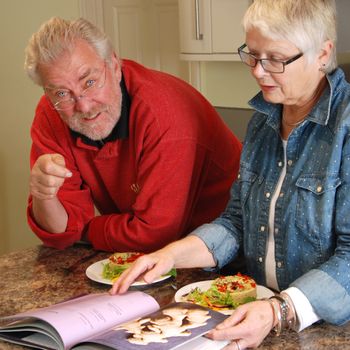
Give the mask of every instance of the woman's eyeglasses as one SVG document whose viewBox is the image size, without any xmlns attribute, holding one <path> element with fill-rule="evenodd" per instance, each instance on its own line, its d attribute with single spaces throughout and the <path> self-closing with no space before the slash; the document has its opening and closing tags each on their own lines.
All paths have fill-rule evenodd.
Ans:
<svg viewBox="0 0 350 350">
<path fill-rule="evenodd" d="M 256 67 L 259 61 L 262 67 L 266 72 L 275 73 L 283 73 L 285 70 L 285 66 L 295 61 L 304 55 L 303 54 L 302 52 L 296 55 L 285 61 L 270 59 L 262 58 L 264 59 L 259 59 L 250 53 L 243 51 L 243 49 L 248 45 L 244 44 L 242 46 L 238 48 L 238 53 L 241 59 L 241 61 L 250 67 Z"/>
</svg>

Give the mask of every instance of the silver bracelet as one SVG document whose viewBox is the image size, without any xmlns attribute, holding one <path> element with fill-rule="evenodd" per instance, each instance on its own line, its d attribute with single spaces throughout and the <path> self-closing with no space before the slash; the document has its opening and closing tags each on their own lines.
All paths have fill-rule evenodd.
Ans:
<svg viewBox="0 0 350 350">
<path fill-rule="evenodd" d="M 292 300 L 288 294 L 284 292 L 281 292 L 280 295 L 288 304 L 291 312 L 292 316 L 288 321 L 288 325 L 291 330 L 296 330 L 297 328 L 297 316 L 293 301 Z"/>
<path fill-rule="evenodd" d="M 277 319 L 277 324 L 272 329 L 272 331 L 274 331 L 276 336 L 279 336 L 281 333 L 282 329 L 281 314 L 281 310 L 279 306 L 279 302 L 275 303 L 272 299 L 273 298 L 268 298 L 270 299 L 266 299 L 270 304 L 272 306 L 274 319 L 273 324 L 274 324 Z"/>
<path fill-rule="evenodd" d="M 278 302 L 280 310 L 281 318 L 281 323 L 280 328 L 283 329 L 289 328 L 289 324 L 287 319 L 289 311 L 289 305 L 287 301 L 285 299 L 278 295 L 275 295 L 270 298 L 271 299 L 276 299 Z"/>
</svg>

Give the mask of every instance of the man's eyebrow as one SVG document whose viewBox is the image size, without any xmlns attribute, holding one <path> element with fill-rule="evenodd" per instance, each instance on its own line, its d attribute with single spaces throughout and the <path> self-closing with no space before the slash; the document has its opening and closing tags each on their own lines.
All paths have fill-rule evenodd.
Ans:
<svg viewBox="0 0 350 350">
<path fill-rule="evenodd" d="M 81 81 L 87 77 L 91 74 L 93 70 L 90 68 L 87 70 L 79 77 L 79 81 Z"/>
<path fill-rule="evenodd" d="M 98 72 L 98 69 L 94 68 L 88 68 L 85 72 L 84 71 L 80 77 L 79 76 L 79 81 L 82 81 L 83 80 L 92 74 Z"/>
<path fill-rule="evenodd" d="M 64 87 L 59 86 L 51 84 L 48 85 L 44 87 L 44 89 L 53 90 L 70 90 Z"/>
<path fill-rule="evenodd" d="M 85 71 L 84 71 L 78 79 L 79 83 L 80 82 L 85 79 L 93 73 L 98 71 L 98 69 L 94 68 L 89 68 Z M 50 84 L 46 86 L 45 85 L 44 89 L 55 90 L 69 90 L 68 88 L 51 84 Z"/>
</svg>

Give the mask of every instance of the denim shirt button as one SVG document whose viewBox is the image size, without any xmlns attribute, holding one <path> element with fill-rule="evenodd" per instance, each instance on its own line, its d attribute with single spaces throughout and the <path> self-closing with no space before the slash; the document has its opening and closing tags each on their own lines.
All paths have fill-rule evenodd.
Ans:
<svg viewBox="0 0 350 350">
<path fill-rule="evenodd" d="M 279 167 L 282 167 L 283 166 L 283 162 L 281 161 L 279 161 L 278 164 Z"/>
<path fill-rule="evenodd" d="M 262 225 L 260 228 L 260 231 L 263 232 L 265 231 L 265 226 Z"/>
<path fill-rule="evenodd" d="M 275 234 L 278 234 L 279 230 L 280 229 L 276 228 L 274 230 Z"/>
<path fill-rule="evenodd" d="M 271 194 L 268 192 L 265 194 L 266 198 L 270 198 Z"/>
<path fill-rule="evenodd" d="M 287 166 L 291 166 L 293 163 L 293 161 L 292 160 L 288 160 L 287 164 L 289 165 Z"/>
<path fill-rule="evenodd" d="M 277 267 L 280 268 L 282 267 L 282 262 L 277 262 Z"/>
<path fill-rule="evenodd" d="M 317 193 L 320 193 L 322 190 L 322 186 L 318 186 L 316 189 Z"/>
<path fill-rule="evenodd" d="M 284 193 L 282 191 L 279 195 L 279 197 L 283 197 L 284 195 Z"/>
<path fill-rule="evenodd" d="M 259 257 L 258 260 L 260 263 L 263 262 L 263 258 L 261 257 Z"/>
</svg>

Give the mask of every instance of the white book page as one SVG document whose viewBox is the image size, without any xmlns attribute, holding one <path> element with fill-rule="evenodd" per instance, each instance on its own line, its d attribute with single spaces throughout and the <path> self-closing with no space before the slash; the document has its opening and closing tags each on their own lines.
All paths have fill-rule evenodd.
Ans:
<svg viewBox="0 0 350 350">
<path fill-rule="evenodd" d="M 43 334 L 47 337 L 50 337 L 57 344 L 62 344 L 62 340 L 60 336 L 56 330 L 50 325 L 46 322 L 39 319 L 26 318 L 15 324 L 16 325 L 11 324 L 10 327 L 0 329 L 0 338 L 3 333 L 9 334 L 13 333 L 14 338 L 16 336 L 16 332 L 33 332 Z"/>
<path fill-rule="evenodd" d="M 27 316 L 39 318 L 51 324 L 57 331 L 60 335 L 65 349 L 68 349 L 75 344 L 92 336 L 100 334 L 117 325 L 158 310 L 159 306 L 155 299 L 144 293 L 137 291 L 133 291 L 122 295 L 112 296 L 107 293 L 99 294 L 93 294 L 85 296 L 45 308 L 23 313 L 15 316 Z"/>
<path fill-rule="evenodd" d="M 225 340 L 219 341 L 215 341 L 210 339 L 203 336 L 196 338 L 185 344 L 175 348 L 177 350 L 219 350 L 224 348 L 224 347 L 230 342 Z"/>
<path fill-rule="evenodd" d="M 40 333 L 33 333 L 32 335 L 22 338 L 22 340 L 27 341 L 31 343 L 36 344 L 39 346 L 43 346 L 45 348 L 57 349 L 57 345 L 58 346 L 57 342 L 48 336 Z M 59 348 L 60 350 L 62 347 L 62 345 L 60 345 Z"/>
</svg>

